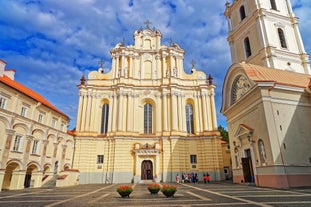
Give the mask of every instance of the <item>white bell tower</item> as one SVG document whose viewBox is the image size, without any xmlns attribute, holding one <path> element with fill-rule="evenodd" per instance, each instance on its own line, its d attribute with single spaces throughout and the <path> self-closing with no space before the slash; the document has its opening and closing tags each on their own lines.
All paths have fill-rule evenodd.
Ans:
<svg viewBox="0 0 311 207">
<path fill-rule="evenodd" d="M 292 71 L 299 73 L 311 74 L 310 69 L 309 56 L 305 51 L 304 47 L 298 26 L 298 19 L 294 16 L 291 5 L 290 0 L 234 0 L 231 4 L 227 1 L 226 6 L 225 15 L 227 19 L 229 28 L 228 39 L 231 51 L 232 63 L 244 62 L 274 68 Z"/>
</svg>

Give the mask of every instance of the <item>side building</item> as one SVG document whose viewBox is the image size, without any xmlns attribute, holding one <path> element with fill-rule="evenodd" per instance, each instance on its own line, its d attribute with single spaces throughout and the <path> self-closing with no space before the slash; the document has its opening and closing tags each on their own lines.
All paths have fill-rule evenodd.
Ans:
<svg viewBox="0 0 311 207">
<path fill-rule="evenodd" d="M 232 64 L 228 70 L 223 85 L 222 107 L 221 112 L 227 117 L 233 172 L 233 182 L 238 183 L 247 183 L 252 182 L 259 186 L 282 188 L 305 186 L 311 186 L 311 141 L 310 137 L 311 131 L 310 125 L 311 121 L 311 75 L 309 60 L 309 56 L 305 51 L 298 27 L 298 20 L 293 13 L 290 0 L 236 0 L 231 3 L 227 2 L 225 13 L 229 25 L 228 40 L 231 50 Z"/>
<path fill-rule="evenodd" d="M 72 160 L 74 145 L 73 137 L 67 133 L 67 126 L 69 122 L 69 117 L 60 111 L 51 104 L 45 98 L 14 80 L 15 70 L 5 70 L 6 62 L 0 60 L 0 159 L 0 183 L 1 189 L 7 189 L 11 190 L 20 189 L 31 187 L 41 187 L 51 182 L 55 184 L 57 176 L 63 171 L 72 168 Z"/>
<path fill-rule="evenodd" d="M 194 63 L 191 74 L 185 73 L 183 64 L 184 52 L 177 43 L 172 43 L 168 46 L 161 44 L 162 33 L 158 30 L 147 27 L 134 32 L 134 45 L 127 46 L 123 43 L 119 43 L 111 50 L 112 60 L 112 68 L 106 72 L 101 66 L 97 71 L 93 71 L 88 74 L 87 81 L 83 76 L 79 87 L 79 104 L 77 118 L 75 142 L 74 167 L 80 170 L 80 183 L 120 183 L 160 181 L 167 182 L 174 181 L 177 174 L 181 177 L 182 173 L 196 173 L 201 181 L 204 173 L 209 172 L 212 180 L 220 180 L 225 178 L 221 144 L 221 137 L 217 127 L 216 112 L 214 98 L 214 86 L 211 76 L 207 77 L 205 73 L 195 69 Z"/>
</svg>

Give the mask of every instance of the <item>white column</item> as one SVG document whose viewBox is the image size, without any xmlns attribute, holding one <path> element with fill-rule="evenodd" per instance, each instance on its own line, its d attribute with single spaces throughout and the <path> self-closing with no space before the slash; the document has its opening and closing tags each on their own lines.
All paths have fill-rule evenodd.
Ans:
<svg viewBox="0 0 311 207">
<path fill-rule="evenodd" d="M 128 95 L 127 110 L 127 120 L 126 118 L 127 122 L 127 132 L 132 132 L 133 130 L 133 122 L 131 121 L 133 118 L 132 119 L 133 115 L 133 98 L 132 94 L 130 94 Z"/>
<path fill-rule="evenodd" d="M 134 77 L 133 72 L 133 55 L 130 55 L 129 60 L 129 78 L 133 78 Z"/>
<path fill-rule="evenodd" d="M 176 108 L 177 104 L 177 97 L 176 97 L 177 95 L 174 91 L 172 94 L 171 92 L 172 104 L 171 102 L 172 116 L 172 131 L 177 131 L 178 129 L 177 110 L 177 106 Z"/>
<path fill-rule="evenodd" d="M 82 107 L 81 122 L 81 130 L 79 131 L 85 131 L 85 126 L 86 116 L 86 112 L 87 98 L 87 94 L 85 93 L 83 93 L 83 102 Z"/>
<path fill-rule="evenodd" d="M 167 72 L 166 61 L 166 57 L 164 54 L 162 57 L 162 63 L 163 67 L 162 74 L 163 72 L 163 77 L 167 77 Z"/>
<path fill-rule="evenodd" d="M 180 132 L 184 130 L 182 130 L 183 126 L 183 123 L 184 119 L 183 121 L 182 110 L 182 95 L 180 94 L 177 96 L 178 100 L 178 127 Z"/>
<path fill-rule="evenodd" d="M 123 94 L 120 90 L 119 98 L 119 102 L 118 113 L 118 124 L 117 122 L 118 126 L 118 131 L 122 131 L 122 126 L 123 120 L 122 122 L 123 118 Z"/>
<path fill-rule="evenodd" d="M 185 132 L 187 131 L 186 121 L 186 117 L 185 108 L 186 104 L 183 96 L 182 98 L 181 109 L 182 117 L 181 115 L 182 119 L 182 131 Z M 194 107 L 195 107 L 193 104 L 193 114 L 195 109 Z"/>
<path fill-rule="evenodd" d="M 156 133 L 159 132 L 163 131 L 162 130 L 161 122 L 162 120 L 162 108 L 161 103 L 160 96 L 158 93 L 156 96 Z"/>
<path fill-rule="evenodd" d="M 202 99 L 200 94 L 199 92 L 197 99 L 198 99 L 198 103 L 199 107 L 198 106 L 199 111 L 198 112 L 199 116 L 198 119 L 199 117 L 199 122 L 200 126 L 199 129 L 200 127 L 200 132 L 203 132 L 203 119 L 202 115 L 203 117 L 202 106 Z"/>
<path fill-rule="evenodd" d="M 113 114 L 111 118 L 112 120 L 112 126 L 111 128 L 112 132 L 116 132 L 116 126 L 117 122 L 116 124 L 117 116 L 117 110 L 118 104 L 117 99 L 117 95 L 114 91 L 113 98 Z"/>
<path fill-rule="evenodd" d="M 144 57 L 140 56 L 140 78 L 139 76 L 140 79 L 144 78 L 144 73 L 143 62 L 143 58 Z"/>
<path fill-rule="evenodd" d="M 87 97 L 88 101 L 87 102 L 86 117 L 85 131 L 89 131 L 90 129 L 90 122 L 91 112 L 92 96 L 91 91 L 88 91 Z"/>
<path fill-rule="evenodd" d="M 83 96 L 81 90 L 79 93 L 79 99 L 78 110 L 77 119 L 77 123 L 76 127 L 77 131 L 81 131 L 81 123 L 82 119 L 81 121 L 82 116 L 82 112 L 83 100 Z"/>
<path fill-rule="evenodd" d="M 121 77 L 124 77 L 124 70 L 125 66 L 124 61 L 125 63 L 124 58 L 125 60 L 125 56 L 122 52 L 121 57 L 121 67 L 120 65 L 121 71 Z"/>
<path fill-rule="evenodd" d="M 213 130 L 213 121 L 212 117 L 213 117 L 212 111 L 211 100 L 211 94 L 209 93 L 207 97 L 207 107 L 208 123 L 208 130 Z"/>
<path fill-rule="evenodd" d="M 195 96 L 194 99 L 195 99 L 194 103 L 195 101 L 194 106 L 195 104 L 194 108 L 195 126 L 195 133 L 197 133 L 201 131 L 200 126 L 200 121 L 199 106 L 199 102 L 198 97 L 197 95 L 193 95 Z"/>
<path fill-rule="evenodd" d="M 138 128 L 138 123 L 137 123 L 138 121 L 137 120 L 141 117 L 137 117 L 137 116 L 135 113 L 133 116 L 133 126 L 134 132 L 138 132 L 139 131 Z M 133 103 L 134 101 L 133 108 L 133 113 L 136 112 L 137 112 L 138 106 L 137 108 L 138 104 L 138 95 L 133 94 Z"/>
<path fill-rule="evenodd" d="M 162 74 L 160 62 L 160 56 L 158 53 L 156 56 L 156 67 L 157 75 L 157 79 L 161 79 L 162 78 Z"/>
<path fill-rule="evenodd" d="M 99 109 L 96 107 L 97 103 L 96 95 L 94 94 L 93 93 L 92 100 L 91 115 L 90 127 L 90 131 L 94 132 L 96 131 L 98 132 L 97 128 L 96 124 L 97 126 L 98 120 L 98 115 L 101 115 L 101 113 L 99 113 L 94 109 Z M 100 119 L 99 121 L 101 121 Z"/>
<path fill-rule="evenodd" d="M 112 76 L 115 77 L 116 75 L 115 76 L 116 70 L 116 61 L 115 54 L 112 54 L 112 63 L 111 67 L 112 71 Z"/>
<path fill-rule="evenodd" d="M 203 113 L 203 131 L 207 131 L 208 128 L 207 123 L 208 122 L 207 115 L 207 109 L 206 105 L 207 107 L 207 102 L 206 98 L 207 94 L 204 92 L 201 93 L 202 97 Z"/>
<path fill-rule="evenodd" d="M 174 61 L 173 54 L 170 54 L 170 71 L 172 76 L 172 72 L 174 71 L 172 71 L 174 67 L 174 62 L 173 64 Z"/>
<path fill-rule="evenodd" d="M 163 129 L 164 131 L 168 131 L 168 126 L 167 128 L 168 124 L 167 126 L 168 122 L 167 124 L 168 119 L 167 108 L 168 107 L 167 102 L 167 94 L 165 93 L 163 93 L 163 100 L 162 98 L 163 102 L 162 101 L 163 105 L 163 111 L 162 109 L 163 113 Z"/>
<path fill-rule="evenodd" d="M 119 74 L 119 55 L 116 55 L 115 60 L 116 62 L 115 67 L 116 65 L 115 70 L 115 77 L 118 78 L 120 78 L 118 77 L 122 74 Z"/>
<path fill-rule="evenodd" d="M 113 112 L 115 102 L 114 101 L 114 96 L 113 94 L 109 96 L 109 108 L 108 123 L 108 133 L 112 132 L 113 118 L 114 117 Z"/>
<path fill-rule="evenodd" d="M 213 130 L 216 130 L 218 125 L 217 123 L 216 106 L 215 108 L 214 94 L 215 96 L 214 91 L 211 92 L 211 98 L 210 96 L 211 101 L 212 113 L 211 115 L 213 120 L 212 124 Z"/>
<path fill-rule="evenodd" d="M 121 122 L 122 120 L 122 131 L 126 131 L 127 123 L 126 123 L 128 119 L 127 107 L 128 105 L 128 95 L 124 94 L 124 97 L 122 107 L 122 112 L 123 116 Z"/>
</svg>

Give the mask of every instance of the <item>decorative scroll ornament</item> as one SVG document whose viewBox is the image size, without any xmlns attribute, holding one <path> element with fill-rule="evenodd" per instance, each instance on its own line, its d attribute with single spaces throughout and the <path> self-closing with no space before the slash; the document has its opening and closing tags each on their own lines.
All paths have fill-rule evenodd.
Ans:
<svg viewBox="0 0 311 207">
<path fill-rule="evenodd" d="M 251 86 L 248 80 L 245 76 L 241 75 L 240 75 L 233 81 L 232 92 L 232 102 L 234 103 L 239 99 L 245 95 L 248 90 L 249 90 Z"/>
</svg>

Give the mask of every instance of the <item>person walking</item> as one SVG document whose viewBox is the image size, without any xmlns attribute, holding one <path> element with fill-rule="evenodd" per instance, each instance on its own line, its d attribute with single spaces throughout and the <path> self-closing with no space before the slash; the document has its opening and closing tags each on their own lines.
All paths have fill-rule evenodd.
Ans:
<svg viewBox="0 0 311 207">
<path fill-rule="evenodd" d="M 206 185 L 207 179 L 207 178 L 204 172 L 203 176 L 203 180 Z"/>
<path fill-rule="evenodd" d="M 210 176 L 208 172 L 206 174 L 206 180 L 209 184 L 210 182 Z"/>
<path fill-rule="evenodd" d="M 178 173 L 176 176 L 176 182 L 179 183 L 180 183 L 180 178 Z"/>
</svg>

